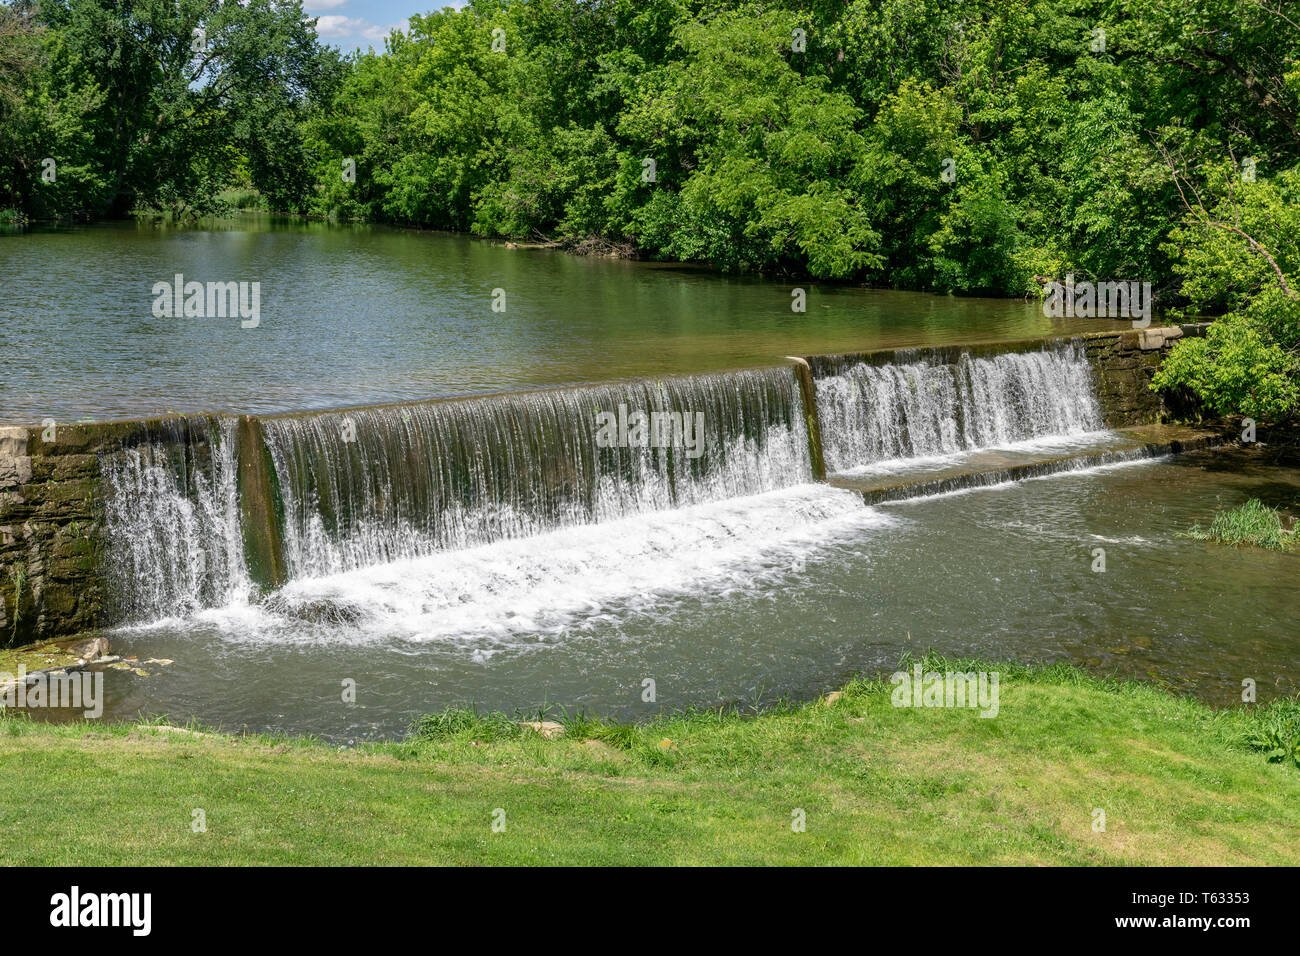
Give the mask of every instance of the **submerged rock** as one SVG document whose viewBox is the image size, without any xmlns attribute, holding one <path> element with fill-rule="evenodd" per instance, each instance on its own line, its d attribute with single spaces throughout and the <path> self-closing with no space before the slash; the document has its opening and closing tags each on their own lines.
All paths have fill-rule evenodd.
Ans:
<svg viewBox="0 0 1300 956">
<path fill-rule="evenodd" d="M 277 594 L 269 596 L 263 606 L 269 612 L 315 624 L 329 624 L 343 626 L 355 626 L 361 623 L 365 614 L 361 607 L 325 598 L 299 602 L 292 602 Z"/>
</svg>

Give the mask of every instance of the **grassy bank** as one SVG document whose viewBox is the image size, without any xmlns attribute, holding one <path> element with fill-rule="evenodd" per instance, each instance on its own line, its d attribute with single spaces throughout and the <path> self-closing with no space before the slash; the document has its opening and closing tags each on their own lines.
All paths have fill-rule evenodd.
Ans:
<svg viewBox="0 0 1300 956">
<path fill-rule="evenodd" d="M 762 864 L 1300 864 L 1300 770 L 1291 759 L 1270 762 L 1261 748 L 1267 727 L 1293 725 L 1300 708 L 1294 700 L 1251 711 L 1218 712 L 1150 686 L 1096 680 L 1070 668 L 929 663 L 927 667 L 1001 671 L 1000 710 L 993 720 L 967 709 L 894 708 L 887 683 L 854 681 L 838 700 L 748 716 L 703 713 L 634 728 L 573 719 L 560 739 L 546 739 L 504 718 L 453 712 L 422 720 L 409 740 L 344 751 L 307 740 L 224 736 L 148 726 L 45 725 L 14 717 L 0 718 L 0 860 L 12 864 L 547 864 Z M 791 829 L 796 809 L 806 814 L 806 832 Z M 193 830 L 194 810 L 204 810 L 206 833 Z M 1094 831 L 1095 810 L 1105 811 L 1105 831 Z M 497 808 L 504 811 L 504 832 L 492 831 Z"/>
</svg>

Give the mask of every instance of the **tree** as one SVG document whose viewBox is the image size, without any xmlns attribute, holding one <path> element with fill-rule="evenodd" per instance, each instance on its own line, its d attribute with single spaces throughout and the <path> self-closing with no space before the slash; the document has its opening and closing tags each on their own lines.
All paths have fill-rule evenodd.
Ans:
<svg viewBox="0 0 1300 956">
<path fill-rule="evenodd" d="M 123 214 L 135 206 L 162 206 L 182 213 L 212 209 L 217 193 L 242 158 L 255 186 L 285 204 L 300 203 L 310 185 L 304 169 L 300 127 L 308 97 L 335 80 L 338 55 L 321 47 L 297 0 L 39 0 L 34 19 L 41 28 L 48 81 L 27 96 L 31 130 L 19 145 L 15 163 L 25 181 L 14 188 L 38 214 L 95 216 Z M 37 189 L 33 176 L 48 156 L 58 168 L 55 190 Z"/>
<path fill-rule="evenodd" d="M 1300 417 L 1300 274 L 1300 167 L 1282 171 L 1272 178 L 1243 177 L 1239 164 L 1230 160 L 1196 171 L 1185 170 L 1167 150 L 1165 154 L 1185 205 L 1186 217 L 1170 237 L 1179 254 L 1175 270 L 1184 277 L 1182 289 L 1193 307 L 1226 306 L 1233 310 L 1212 324 L 1204 338 L 1178 341 L 1153 381 L 1153 389 L 1189 389 L 1211 410 L 1222 415 L 1239 414 L 1263 421 L 1282 421 Z"/>
<path fill-rule="evenodd" d="M 824 77 L 801 75 L 793 63 L 802 54 L 792 48 L 794 16 L 747 9 L 719 14 L 707 23 L 687 21 L 674 32 L 680 55 L 652 74 L 619 123 L 619 132 L 632 146 L 625 154 L 613 202 L 626 216 L 624 228 L 643 249 L 672 258 L 707 261 L 726 269 L 801 266 L 815 276 L 848 277 L 879 263 L 878 237 L 853 186 L 865 146 L 856 128 L 861 117 L 848 96 L 830 90 Z M 655 163 L 652 187 L 642 176 L 646 159 Z"/>
</svg>

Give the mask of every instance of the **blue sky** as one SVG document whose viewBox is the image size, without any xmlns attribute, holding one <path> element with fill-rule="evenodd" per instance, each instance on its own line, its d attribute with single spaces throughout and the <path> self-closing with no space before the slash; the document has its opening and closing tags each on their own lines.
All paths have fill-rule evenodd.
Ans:
<svg viewBox="0 0 1300 956">
<path fill-rule="evenodd" d="M 407 19 L 411 14 L 428 12 L 446 6 L 459 8 L 465 5 L 466 0 L 304 0 L 304 8 L 308 15 L 317 18 L 317 33 L 322 41 L 346 51 L 358 48 L 374 47 L 376 51 L 382 51 L 384 39 L 394 27 L 405 28 Z"/>
</svg>

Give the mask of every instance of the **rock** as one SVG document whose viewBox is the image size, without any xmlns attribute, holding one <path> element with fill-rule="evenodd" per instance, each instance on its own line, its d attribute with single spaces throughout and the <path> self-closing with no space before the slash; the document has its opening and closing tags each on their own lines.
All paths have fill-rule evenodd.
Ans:
<svg viewBox="0 0 1300 956">
<path fill-rule="evenodd" d="M 161 732 L 186 735 L 194 737 L 210 737 L 212 735 L 198 731 L 169 725 L 152 725 L 154 726 L 146 728 Z"/>
<path fill-rule="evenodd" d="M 64 651 L 80 659 L 84 663 L 88 663 L 108 654 L 110 648 L 107 640 L 102 637 L 95 637 L 84 640 L 76 641 L 63 645 Z"/>
<path fill-rule="evenodd" d="M 1171 327 L 1162 327 L 1140 330 L 1138 334 L 1138 345 L 1141 350 L 1148 351 L 1163 348 L 1168 342 L 1183 336 L 1185 331 L 1180 327 L 1175 326 Z"/>
<path fill-rule="evenodd" d="M 365 612 L 362 607 L 339 600 L 325 598 L 303 601 L 291 601 L 282 594 L 277 593 L 267 598 L 262 607 L 269 612 L 299 619 L 313 624 L 347 626 L 356 626 L 364 620 Z"/>
<path fill-rule="evenodd" d="M 539 734 L 545 739 L 553 739 L 562 736 L 564 732 L 564 728 L 561 724 L 551 721 L 533 721 L 531 722 L 521 722 L 520 726 L 527 730 L 531 730 Z"/>
<path fill-rule="evenodd" d="M 23 484 L 32 478 L 32 460 L 27 454 L 28 433 L 26 428 L 16 427 L 2 427 L 0 431 L 0 488 L 8 488 Z"/>
</svg>

